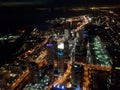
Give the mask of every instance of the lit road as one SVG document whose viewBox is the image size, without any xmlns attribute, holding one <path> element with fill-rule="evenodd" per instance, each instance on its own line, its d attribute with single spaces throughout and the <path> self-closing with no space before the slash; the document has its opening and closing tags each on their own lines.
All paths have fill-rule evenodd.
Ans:
<svg viewBox="0 0 120 90">
<path fill-rule="evenodd" d="M 88 88 L 90 83 L 89 79 L 90 81 L 89 76 L 88 70 L 90 69 L 103 71 L 107 72 L 111 72 L 111 67 L 101 66 L 99 65 L 89 64 L 77 62 L 74 63 L 77 64 L 85 66 L 84 67 L 84 79 L 83 86 L 83 90 L 88 90 Z"/>
<path fill-rule="evenodd" d="M 38 50 L 48 42 L 49 36 L 45 36 L 45 40 L 41 43 L 37 44 L 33 49 L 30 49 L 28 50 L 19 57 L 17 57 L 20 61 L 22 56 L 25 58 L 28 58 L 30 55 L 35 53 L 39 51 Z"/>
<path fill-rule="evenodd" d="M 88 17 L 83 16 L 84 22 L 83 20 L 82 24 L 75 29 L 75 32 L 78 32 L 79 30 L 83 30 L 84 26 L 88 24 L 89 22 L 87 18 Z"/>
<path fill-rule="evenodd" d="M 46 60 L 45 59 L 46 55 L 47 57 L 47 50 L 46 50 L 39 56 L 38 57 L 36 60 L 30 60 L 30 62 L 36 62 L 34 63 L 38 64 L 39 68 L 43 66 L 48 64 Z"/>
<path fill-rule="evenodd" d="M 38 56 L 36 60 L 31 60 L 29 61 L 34 62 L 38 64 L 39 68 L 43 66 L 48 64 L 46 60 L 45 59 L 46 55 L 47 57 L 48 51 L 46 50 L 44 50 L 41 55 Z M 46 44 L 48 41 L 49 37 L 47 36 L 45 36 L 45 39 L 43 43 L 42 42 L 42 46 Z M 39 46 L 39 48 L 40 48 L 40 47 Z"/>
<path fill-rule="evenodd" d="M 109 72 L 111 71 L 111 68 L 109 67 L 101 66 L 92 64 L 88 64 L 77 62 L 74 63 L 77 64 L 84 65 L 84 76 L 83 80 L 84 78 L 83 86 L 83 90 L 87 90 L 88 87 L 90 83 L 89 79 L 89 75 L 88 71 L 89 69 L 98 70 Z M 68 63 L 68 67 L 65 73 L 60 77 L 51 85 L 49 86 L 47 90 L 50 90 L 52 87 L 52 85 L 59 85 L 63 83 L 64 83 L 67 78 L 71 73 L 71 69 L 72 67 L 70 63 Z"/>
<path fill-rule="evenodd" d="M 88 67 L 84 67 L 84 76 L 83 81 L 84 79 L 83 86 L 83 90 L 88 90 L 88 87 L 90 83 L 89 78 Z"/>
<path fill-rule="evenodd" d="M 11 90 L 15 90 L 16 87 L 20 85 L 19 84 L 31 73 L 29 72 L 31 71 L 27 70 L 20 76 L 19 77 L 11 86 Z M 37 61 L 33 60 L 33 62 L 36 62 L 38 64 L 39 68 L 40 68 L 45 65 L 47 65 L 47 64 L 46 60 L 42 59 Z M 46 55 L 43 55 L 43 59 L 44 57 Z"/>
<path fill-rule="evenodd" d="M 56 80 L 53 84 L 47 87 L 49 88 L 46 90 L 50 90 L 52 87 L 52 85 L 57 85 L 64 83 L 69 75 L 70 75 L 72 67 L 71 62 L 68 62 L 67 66 L 68 65 L 67 69 L 63 75 Z"/>
<path fill-rule="evenodd" d="M 31 72 L 27 69 L 20 77 L 19 75 L 19 78 L 11 85 L 10 90 L 15 90 L 15 88 L 19 86 L 22 82 L 22 80 L 23 82 L 25 78 L 26 79 L 30 73 Z M 31 60 L 29 61 L 34 62 L 38 64 L 39 68 L 43 66 L 48 64 L 46 60 L 43 58 L 45 58 L 47 54 L 47 50 L 45 50 L 38 58 L 37 60 Z M 28 56 L 29 52 L 30 54 L 33 53 L 33 50 L 29 50 L 24 54 Z M 44 42 L 43 41 L 42 46 L 47 43 L 48 39 L 47 35 L 46 38 Z"/>
<path fill-rule="evenodd" d="M 79 24 L 79 26 L 74 30 L 76 32 L 80 31 L 81 30 L 84 28 L 85 25 L 87 25 L 89 22 L 88 18 L 86 16 L 74 17 L 73 18 L 70 18 L 65 21 L 70 22 L 71 26 L 73 22 L 75 22 L 75 21 L 78 22 L 77 24 Z M 83 21 L 81 22 L 81 20 Z M 81 24 L 79 24 L 80 22 Z M 83 20 L 82 19 L 83 19 Z"/>
<path fill-rule="evenodd" d="M 20 76 L 19 77 L 11 86 L 10 90 L 15 90 L 16 87 L 20 85 L 19 84 L 31 73 L 29 72 L 31 71 L 27 70 Z"/>
<path fill-rule="evenodd" d="M 94 70 L 99 70 L 109 72 L 111 71 L 111 67 L 103 66 L 91 64 L 82 63 L 78 62 L 75 62 L 75 64 L 84 65 L 84 66 Z"/>
</svg>

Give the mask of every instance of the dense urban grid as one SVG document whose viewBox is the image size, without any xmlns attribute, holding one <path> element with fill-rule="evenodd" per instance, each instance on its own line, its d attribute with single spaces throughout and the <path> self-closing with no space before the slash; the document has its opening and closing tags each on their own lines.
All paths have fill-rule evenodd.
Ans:
<svg viewBox="0 0 120 90">
<path fill-rule="evenodd" d="M 16 47 L 20 47 L 12 56 L 13 61 L 9 63 L 5 61 L 5 64 L 2 64 L 0 68 L 0 90 L 119 90 L 120 86 L 120 65 L 119 61 L 120 57 L 120 17 L 120 13 L 116 12 L 113 10 L 101 8 L 101 9 L 93 7 L 88 11 L 91 13 L 66 17 L 62 17 L 49 19 L 44 21 L 44 26 L 48 29 L 44 30 L 41 30 L 40 27 L 35 27 L 28 31 L 24 29 L 20 30 L 16 33 L 7 35 L 1 35 L 0 40 L 0 44 L 3 45 L 6 43 L 12 46 Z M 84 8 L 79 8 L 75 9 L 71 9 L 71 11 L 78 12 L 84 11 Z M 16 46 L 12 43 L 19 42 L 21 46 Z"/>
</svg>

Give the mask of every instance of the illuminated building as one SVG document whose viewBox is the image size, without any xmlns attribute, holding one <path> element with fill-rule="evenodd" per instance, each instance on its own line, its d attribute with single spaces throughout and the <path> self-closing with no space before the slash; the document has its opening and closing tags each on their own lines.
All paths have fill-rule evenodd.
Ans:
<svg viewBox="0 0 120 90">
<path fill-rule="evenodd" d="M 63 40 L 65 39 L 62 37 L 60 37 L 57 42 L 57 53 L 56 51 L 57 56 L 58 68 L 59 68 L 61 73 L 64 71 L 64 61 L 65 57 L 64 59 L 64 53 L 65 45 Z"/>
<path fill-rule="evenodd" d="M 75 86 L 73 85 L 78 85 L 82 86 L 83 82 L 83 78 L 82 80 L 83 76 L 83 72 L 84 72 L 83 66 L 77 65 L 79 64 L 73 64 L 72 67 L 72 85 Z"/>
<path fill-rule="evenodd" d="M 112 69 L 111 75 L 111 79 L 110 86 L 111 84 L 110 90 L 115 90 L 113 89 L 118 90 L 119 90 L 120 86 L 120 67 L 118 66 L 114 66 Z"/>
<path fill-rule="evenodd" d="M 29 63 L 29 67 L 31 78 L 31 83 L 34 84 L 38 82 L 39 82 L 39 78 L 38 77 L 39 73 L 38 66 L 35 62 L 31 62 Z"/>
</svg>

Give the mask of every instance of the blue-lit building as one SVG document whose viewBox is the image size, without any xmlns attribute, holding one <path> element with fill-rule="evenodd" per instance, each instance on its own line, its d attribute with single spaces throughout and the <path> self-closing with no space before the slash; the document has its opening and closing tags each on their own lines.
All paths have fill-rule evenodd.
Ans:
<svg viewBox="0 0 120 90">
<path fill-rule="evenodd" d="M 82 90 L 79 86 L 79 85 L 75 87 L 67 88 L 63 85 L 53 85 L 51 90 Z"/>
<path fill-rule="evenodd" d="M 53 85 L 51 90 L 67 90 L 67 88 L 63 85 Z"/>
</svg>

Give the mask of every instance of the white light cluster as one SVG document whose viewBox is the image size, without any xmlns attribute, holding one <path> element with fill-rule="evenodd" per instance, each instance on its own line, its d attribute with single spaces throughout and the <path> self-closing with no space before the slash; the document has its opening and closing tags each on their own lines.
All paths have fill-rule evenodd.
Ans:
<svg viewBox="0 0 120 90">
<path fill-rule="evenodd" d="M 64 43 L 62 42 L 60 42 L 57 47 L 58 49 L 62 49 L 63 51 L 64 47 Z"/>
</svg>

